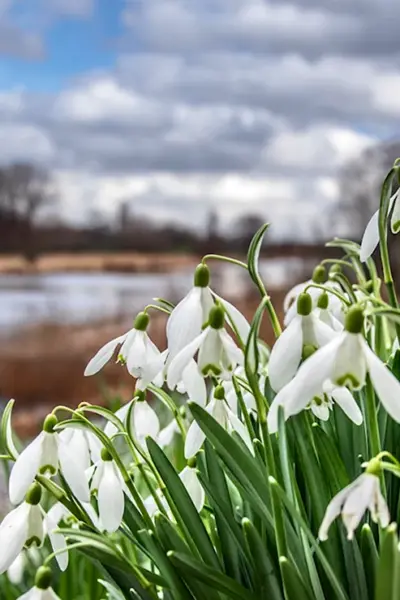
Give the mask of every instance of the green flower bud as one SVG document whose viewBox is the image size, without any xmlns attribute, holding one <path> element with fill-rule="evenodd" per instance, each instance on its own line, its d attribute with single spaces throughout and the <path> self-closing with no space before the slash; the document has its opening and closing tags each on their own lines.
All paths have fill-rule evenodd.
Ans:
<svg viewBox="0 0 400 600">
<path fill-rule="evenodd" d="M 326 280 L 326 270 L 324 266 L 323 265 L 319 265 L 313 270 L 312 280 L 314 283 L 321 284 L 325 282 Z"/>
<path fill-rule="evenodd" d="M 317 348 L 314 346 L 310 344 L 306 344 L 303 346 L 302 355 L 302 360 L 304 361 L 306 360 L 312 355 L 316 352 Z"/>
<path fill-rule="evenodd" d="M 342 268 L 340 264 L 336 264 L 332 265 L 329 271 L 329 275 L 332 276 L 338 273 L 340 273 L 342 272 Z"/>
<path fill-rule="evenodd" d="M 54 429 L 57 424 L 58 424 L 58 420 L 56 416 L 53 414 L 49 414 L 45 419 L 43 425 L 43 430 L 47 433 L 54 433 Z"/>
<path fill-rule="evenodd" d="M 139 312 L 134 321 L 134 326 L 133 324 L 134 329 L 141 331 L 146 331 L 147 328 L 150 320 L 149 315 L 145 312 Z"/>
<path fill-rule="evenodd" d="M 218 399 L 219 400 L 224 400 L 225 398 L 225 391 L 223 386 L 221 385 L 219 385 L 215 387 L 214 392 L 214 398 Z"/>
<path fill-rule="evenodd" d="M 210 280 L 210 271 L 207 265 L 201 262 L 195 269 L 194 278 L 194 286 L 204 288 L 208 287 Z"/>
<path fill-rule="evenodd" d="M 108 449 L 103 447 L 101 450 L 101 458 L 104 462 L 108 462 L 113 460 L 113 459 Z"/>
<path fill-rule="evenodd" d="M 364 317 L 362 308 L 358 305 L 353 305 L 349 310 L 345 318 L 345 330 L 349 332 L 354 334 L 358 334 L 362 332 L 363 327 L 364 323 Z"/>
<path fill-rule="evenodd" d="M 299 295 L 297 299 L 297 312 L 299 315 L 306 316 L 310 314 L 312 310 L 312 299 L 309 293 L 305 292 L 300 294 Z"/>
<path fill-rule="evenodd" d="M 142 390 L 136 390 L 134 396 L 135 403 L 136 402 L 142 402 L 146 400 L 146 395 L 144 391 Z"/>
<path fill-rule="evenodd" d="M 48 567 L 42 566 L 37 570 L 35 578 L 35 587 L 44 590 L 48 589 L 51 585 L 52 581 L 52 570 Z"/>
<path fill-rule="evenodd" d="M 35 482 L 29 488 L 26 494 L 25 498 L 25 502 L 28 504 L 35 506 L 39 504 L 41 500 L 42 494 L 42 490 L 41 485 Z"/>
<path fill-rule="evenodd" d="M 219 329 L 223 328 L 224 322 L 224 311 L 223 307 L 219 305 L 215 305 L 210 311 L 209 316 L 209 325 L 214 329 Z"/>
<path fill-rule="evenodd" d="M 379 458 L 374 458 L 369 461 L 365 472 L 376 476 L 378 477 L 381 475 L 382 469 Z"/>
<path fill-rule="evenodd" d="M 329 304 L 329 297 L 327 293 L 328 292 L 324 292 L 319 296 L 317 304 L 318 308 L 323 309 L 327 309 Z"/>
<path fill-rule="evenodd" d="M 197 460 L 195 456 L 188 459 L 187 464 L 189 468 L 196 468 L 197 464 Z"/>
</svg>

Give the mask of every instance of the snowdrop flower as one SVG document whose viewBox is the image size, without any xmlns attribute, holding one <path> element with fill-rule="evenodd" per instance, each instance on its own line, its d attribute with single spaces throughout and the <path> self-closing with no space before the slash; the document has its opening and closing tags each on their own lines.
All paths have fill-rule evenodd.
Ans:
<svg viewBox="0 0 400 600">
<path fill-rule="evenodd" d="M 20 585 L 23 581 L 25 570 L 29 565 L 39 566 L 41 561 L 41 556 L 39 550 L 34 546 L 27 549 L 22 550 L 14 561 L 7 570 L 7 576 L 10 582 L 16 585 Z"/>
<path fill-rule="evenodd" d="M 47 567 L 42 567 L 37 570 L 35 581 L 35 586 L 26 593 L 19 597 L 17 600 L 61 600 L 57 594 L 51 588 L 52 576 L 51 570 Z"/>
<path fill-rule="evenodd" d="M 201 406 L 205 406 L 207 399 L 207 390 L 205 382 L 194 359 L 192 359 L 184 369 L 182 372 L 182 379 L 177 385 L 177 391 L 182 394 L 187 394 L 189 400 L 195 402 Z"/>
<path fill-rule="evenodd" d="M 18 457 L 11 472 L 9 483 L 9 491 L 10 499 L 13 504 L 19 504 L 23 499 L 29 487 L 34 480 L 37 474 L 46 474 L 55 475 L 60 467 L 62 473 L 75 496 L 82 502 L 89 502 L 90 496 L 85 474 L 80 462 L 59 434 L 53 430 L 59 421 L 54 415 L 50 415 L 45 418 L 42 432 L 24 450 Z"/>
<path fill-rule="evenodd" d="M 87 366 L 84 373 L 85 376 L 90 376 L 95 374 L 102 369 L 107 362 L 111 359 L 118 345 L 122 344 L 120 350 L 118 359 L 126 365 L 129 372 L 133 377 L 137 378 L 137 389 L 143 389 L 157 377 L 163 368 L 163 355 L 151 340 L 146 331 L 149 324 L 149 315 L 145 312 L 141 312 L 136 317 L 133 328 L 128 332 L 123 335 L 112 340 L 102 347 L 90 361 Z"/>
<path fill-rule="evenodd" d="M 369 464 L 365 473 L 361 475 L 353 482 L 347 486 L 336 495 L 329 504 L 319 530 L 318 538 L 322 541 L 328 540 L 328 531 L 333 521 L 341 514 L 343 522 L 346 528 L 348 540 L 351 540 L 354 535 L 354 531 L 358 526 L 366 510 L 369 509 L 374 522 L 379 522 L 383 529 L 389 525 L 390 517 L 388 507 L 380 489 L 379 474 L 380 470 L 379 463 L 375 458 Z"/>
<path fill-rule="evenodd" d="M 334 338 L 336 334 L 333 330 L 319 319 L 312 311 L 312 299 L 310 294 L 306 293 L 302 293 L 298 296 L 297 303 L 297 315 L 293 318 L 288 326 L 279 337 L 273 347 L 270 355 L 268 371 L 271 386 L 276 392 L 283 387 L 294 377 L 304 354 L 304 348 L 307 346 L 315 349 L 326 344 Z"/>
<path fill-rule="evenodd" d="M 312 399 L 309 408 L 318 419 L 325 421 L 329 419 L 329 413 L 335 403 L 339 406 L 351 421 L 357 425 L 361 425 L 363 421 L 363 415 L 358 405 L 350 391 L 346 387 L 333 385 L 329 380 L 323 383 L 323 394 Z"/>
<path fill-rule="evenodd" d="M 97 491 L 97 497 L 100 522 L 107 533 L 115 532 L 121 526 L 124 510 L 124 483 L 120 472 L 107 449 L 103 448 L 101 452 L 101 458 L 94 471 L 91 486 L 92 491 Z"/>
<path fill-rule="evenodd" d="M 190 291 L 177 305 L 173 310 L 168 320 L 166 330 L 169 354 L 167 361 L 168 366 L 178 353 L 195 339 L 200 333 L 203 325 L 207 320 L 210 311 L 214 305 L 213 297 L 209 287 L 210 275 L 209 269 L 206 265 L 201 263 L 195 270 L 194 279 L 194 286 Z"/>
<path fill-rule="evenodd" d="M 70 448 L 76 461 L 80 463 L 81 470 L 85 471 L 89 468 L 92 462 L 94 463 L 99 460 L 102 446 L 98 438 L 90 431 L 86 429 L 76 427 L 72 428 L 68 427 L 59 433 L 59 439 Z"/>
<path fill-rule="evenodd" d="M 220 425 L 230 433 L 235 430 L 252 452 L 252 444 L 249 433 L 244 425 L 228 406 L 225 400 L 225 392 L 223 387 L 220 385 L 214 389 L 214 397 L 205 409 Z M 197 422 L 193 421 L 189 428 L 185 442 L 184 454 L 186 459 L 192 458 L 200 449 L 206 437 Z"/>
<path fill-rule="evenodd" d="M 208 324 L 201 334 L 197 336 L 194 340 L 179 352 L 172 361 L 168 370 L 167 382 L 170 389 L 174 389 L 182 377 L 182 373 L 198 350 L 198 367 L 203 376 L 212 375 L 227 378 L 237 366 L 243 364 L 244 360 L 243 354 L 223 327 L 224 325 L 224 309 L 217 305 L 212 308 L 210 312 Z"/>
<path fill-rule="evenodd" d="M 161 430 L 156 438 L 157 443 L 162 447 L 168 447 L 172 442 L 175 435 L 180 433 L 179 427 L 176 420 L 172 418 L 172 421 L 165 427 Z"/>
<path fill-rule="evenodd" d="M 360 254 L 360 258 L 361 262 L 366 262 L 373 253 L 379 242 L 379 208 L 372 216 L 366 227 L 361 243 Z M 389 201 L 388 215 L 392 210 L 391 221 L 391 229 L 394 234 L 397 234 L 400 230 L 400 212 L 399 189 L 392 196 Z"/>
<path fill-rule="evenodd" d="M 149 436 L 156 440 L 160 430 L 159 419 L 155 411 L 145 399 L 144 392 L 138 391 L 133 399 L 118 410 L 115 414 L 126 426 L 127 424 L 128 415 L 132 405 L 130 427 L 136 440 L 141 446 L 145 447 L 145 438 Z M 118 430 L 112 422 L 108 422 L 104 430 L 105 433 L 109 438 L 116 434 Z"/>
<path fill-rule="evenodd" d="M 198 478 L 197 471 L 195 467 L 195 459 L 191 458 L 188 462 L 188 465 L 180 472 L 179 477 L 184 485 L 197 511 L 200 513 L 204 505 L 205 499 L 205 493 L 203 488 Z"/>
<path fill-rule="evenodd" d="M 331 309 L 330 307 L 332 294 L 329 295 L 327 292 L 323 292 L 319 297 L 317 301 L 317 308 L 315 309 L 315 313 L 321 321 L 327 325 L 335 331 L 339 332 L 343 330 L 343 324 Z"/>
<path fill-rule="evenodd" d="M 42 493 L 40 485 L 35 483 L 29 489 L 24 502 L 7 514 L 0 525 L 0 537 L 1 541 L 0 550 L 0 575 L 8 570 L 20 554 L 24 547 L 41 546 L 44 538 L 43 521 L 43 516 L 40 502 Z"/>
<path fill-rule="evenodd" d="M 400 423 L 400 383 L 384 364 L 369 347 L 361 332 L 363 328 L 364 318 L 362 310 L 356 305 L 351 308 L 346 316 L 345 330 L 325 346 L 317 351 L 301 365 L 295 378 L 277 394 L 270 408 L 268 422 L 271 431 L 276 430 L 276 418 L 277 406 L 283 405 L 285 418 L 295 415 L 305 409 L 312 398 L 320 395 L 325 381 L 330 380 L 334 385 L 343 386 L 347 385 L 352 389 L 360 389 L 364 384 L 368 373 L 377 394 L 383 406 L 393 419 Z"/>
</svg>

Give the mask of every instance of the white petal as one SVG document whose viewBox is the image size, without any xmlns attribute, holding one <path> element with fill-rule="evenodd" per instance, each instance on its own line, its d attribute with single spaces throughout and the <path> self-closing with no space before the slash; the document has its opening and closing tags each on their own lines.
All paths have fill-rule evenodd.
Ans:
<svg viewBox="0 0 400 600">
<path fill-rule="evenodd" d="M 330 413 L 329 407 L 326 403 L 321 404 L 317 404 L 313 401 L 311 405 L 311 410 L 316 417 L 321 420 L 326 421 L 329 419 Z"/>
<path fill-rule="evenodd" d="M 129 373 L 135 377 L 141 377 L 143 366 L 147 364 L 147 333 L 143 331 L 134 330 L 129 348 L 125 353 L 124 357 L 126 361 Z"/>
<path fill-rule="evenodd" d="M 179 429 L 174 418 L 168 425 L 159 432 L 157 439 L 158 444 L 162 447 L 166 447 L 170 445 L 172 441 L 174 436 L 179 430 Z"/>
<path fill-rule="evenodd" d="M 376 486 L 374 501 L 369 507 L 373 518 L 374 522 L 379 522 L 382 528 L 386 528 L 389 524 L 390 520 L 390 515 L 388 507 L 385 499 L 382 494 L 380 490 L 379 479 Z"/>
<path fill-rule="evenodd" d="M 103 472 L 99 485 L 98 494 L 98 504 L 100 519 L 106 531 L 111 533 L 117 530 L 120 526 L 122 521 L 124 510 L 124 496 L 120 480 L 116 472 L 116 468 L 111 461 L 105 461 Z"/>
<path fill-rule="evenodd" d="M 66 444 L 61 441 L 59 443 L 59 460 L 62 473 L 71 490 L 80 502 L 90 502 L 90 495 L 89 488 L 85 472 L 82 468 L 80 463 L 75 459 L 74 454 L 72 454 Z"/>
<path fill-rule="evenodd" d="M 185 442 L 184 455 L 186 459 L 193 457 L 200 449 L 205 439 L 205 435 L 199 426 L 196 421 L 193 421 L 188 430 Z"/>
<path fill-rule="evenodd" d="M 191 360 L 188 365 L 183 371 L 182 376 L 182 382 L 189 399 L 191 401 L 195 402 L 201 406 L 205 406 L 207 399 L 207 391 L 205 382 L 199 371 L 198 367 L 195 361 Z"/>
<path fill-rule="evenodd" d="M 30 443 L 18 457 L 11 471 L 9 483 L 9 490 L 10 500 L 12 504 L 18 504 L 22 502 L 28 490 L 39 470 L 42 450 L 42 445 L 44 437 L 44 432 L 41 432 L 37 438 Z"/>
<path fill-rule="evenodd" d="M 336 337 L 337 333 L 333 329 L 323 322 L 317 318 L 315 314 L 311 314 L 310 316 L 312 320 L 313 332 L 314 337 L 318 347 L 324 346 Z M 305 344 L 309 343 L 305 338 L 304 340 Z"/>
<path fill-rule="evenodd" d="M 142 444 L 147 436 L 149 436 L 156 439 L 160 430 L 160 425 L 158 417 L 153 408 L 145 401 L 140 401 L 135 403 L 132 413 L 134 428 L 135 433 L 140 444 Z"/>
<path fill-rule="evenodd" d="M 189 344 L 200 334 L 203 323 L 203 310 L 201 300 L 202 287 L 194 287 L 180 303 L 173 310 L 168 320 L 166 328 L 169 352 L 168 363 L 184 348 Z"/>
<path fill-rule="evenodd" d="M 24 551 L 22 551 L 10 566 L 7 571 L 7 574 L 9 581 L 15 585 L 20 585 L 23 580 L 26 560 Z"/>
<path fill-rule="evenodd" d="M 340 336 L 342 340 L 338 349 L 336 359 L 333 367 L 331 380 L 335 384 L 339 386 L 347 385 L 353 389 L 358 389 L 362 387 L 365 382 L 367 366 L 363 351 L 363 342 L 364 338 L 359 334 L 350 333 L 346 331 Z"/>
<path fill-rule="evenodd" d="M 24 503 L 10 512 L 3 520 L 0 525 L 0 574 L 4 573 L 13 563 L 22 550 L 27 539 L 28 525 L 28 520 L 30 508 L 28 504 Z"/>
<path fill-rule="evenodd" d="M 361 262 L 365 262 L 373 253 L 375 249 L 379 243 L 379 208 L 373 215 L 367 225 L 362 239 L 360 253 L 360 258 Z"/>
<path fill-rule="evenodd" d="M 19 596 L 17 600 L 43 600 L 43 597 L 41 593 L 42 591 L 35 587 L 33 587 L 28 591 L 20 596 Z"/>
<path fill-rule="evenodd" d="M 302 322 L 301 316 L 293 319 L 289 325 L 278 338 L 272 349 L 269 360 L 268 369 L 271 387 L 276 391 L 284 387 L 295 375 L 300 363 L 301 359 L 303 345 Z"/>
<path fill-rule="evenodd" d="M 338 517 L 341 512 L 343 505 L 348 496 L 354 488 L 358 487 L 359 483 L 358 479 L 344 488 L 337 494 L 334 497 L 328 505 L 322 522 L 319 529 L 318 538 L 322 541 L 328 540 L 328 531 L 333 521 Z"/>
<path fill-rule="evenodd" d="M 372 383 L 379 398 L 385 409 L 395 421 L 400 422 L 400 383 L 379 358 L 374 353 L 364 341 L 363 349 Z"/>
<path fill-rule="evenodd" d="M 311 282 L 311 280 L 309 280 L 305 282 L 302 282 L 294 286 L 286 295 L 283 302 L 283 308 L 286 313 L 293 304 L 297 298 L 299 294 L 303 292 L 303 291 Z"/>
<path fill-rule="evenodd" d="M 42 510 L 40 505 L 29 505 L 28 520 L 28 527 L 26 543 L 27 542 L 34 539 L 38 546 L 41 546 L 44 538 L 44 530 Z"/>
<path fill-rule="evenodd" d="M 58 526 L 58 521 L 53 520 L 52 516 L 49 512 L 45 518 L 45 524 L 52 548 L 54 552 L 65 550 L 55 555 L 56 560 L 61 571 L 65 571 L 67 569 L 69 560 L 68 551 L 68 547 L 65 539 L 63 535 L 54 532 Z"/>
<path fill-rule="evenodd" d="M 84 372 L 84 376 L 90 376 L 95 374 L 102 369 L 105 364 L 111 359 L 114 353 L 117 346 L 123 343 L 126 338 L 128 334 L 125 334 L 112 340 L 104 345 L 89 362 Z"/>
<path fill-rule="evenodd" d="M 130 406 L 133 403 L 130 401 L 115 412 L 115 416 L 119 418 L 121 422 L 125 424 L 125 423 Z M 104 432 L 109 438 L 116 434 L 118 430 L 116 426 L 110 421 L 108 421 L 104 429 Z"/>
<path fill-rule="evenodd" d="M 364 473 L 357 479 L 358 485 L 353 488 L 348 495 L 344 503 L 342 510 L 342 518 L 348 533 L 348 539 L 352 539 L 354 530 L 357 528 L 372 499 L 374 491 L 376 476 Z"/>
<path fill-rule="evenodd" d="M 226 300 L 217 295 L 218 294 L 213 293 L 215 298 L 218 300 L 225 310 L 226 315 L 226 319 L 229 324 L 232 322 L 238 333 L 243 344 L 246 344 L 247 340 L 250 330 L 250 325 L 247 320 L 241 312 L 232 304 Z"/>
<path fill-rule="evenodd" d="M 167 376 L 167 383 L 169 388 L 173 390 L 182 378 L 183 371 L 187 367 L 208 334 L 209 328 L 207 327 L 203 332 L 194 339 L 175 356 L 169 366 Z"/>
<path fill-rule="evenodd" d="M 73 430 L 73 435 L 68 445 L 69 450 L 80 465 L 80 468 L 84 471 L 90 467 L 91 463 L 89 448 L 88 442 L 84 430 L 77 429 Z"/>
<path fill-rule="evenodd" d="M 187 466 L 180 472 L 179 476 L 187 491 L 192 500 L 192 501 L 198 512 L 202 512 L 201 511 L 204 505 L 205 498 L 205 494 L 203 488 L 200 483 L 195 469 L 191 468 Z"/>
<path fill-rule="evenodd" d="M 233 370 L 237 365 L 244 365 L 244 355 L 242 351 L 236 344 L 230 336 L 225 330 L 221 329 L 219 332 L 219 336 L 223 346 L 223 348 L 227 356 L 228 360 L 229 367 Z"/>
<path fill-rule="evenodd" d="M 227 406 L 226 408 L 227 420 L 229 424 L 229 429 L 236 432 L 242 439 L 248 447 L 251 452 L 254 453 L 252 442 L 248 431 L 244 424 L 240 420 Z"/>
<path fill-rule="evenodd" d="M 87 430 L 84 432 L 89 449 L 91 460 L 94 463 L 100 460 L 102 445 L 100 441 L 95 434 Z"/>
<path fill-rule="evenodd" d="M 56 502 L 50 509 L 47 514 L 46 524 L 49 520 L 57 525 L 64 518 L 70 514 L 69 512 L 64 505 L 59 502 Z"/>
<path fill-rule="evenodd" d="M 221 363 L 223 348 L 219 333 L 219 330 L 209 327 L 205 330 L 207 333 L 199 350 L 198 363 L 200 371 L 204 374 L 208 374 L 209 370 L 215 368 L 220 371 L 222 366 Z"/>
<path fill-rule="evenodd" d="M 394 234 L 397 234 L 400 230 L 400 204 L 399 193 L 397 192 L 396 191 L 395 196 L 393 210 L 391 217 L 391 229 Z"/>
<path fill-rule="evenodd" d="M 98 463 L 90 468 L 89 471 L 92 471 L 92 478 L 91 476 L 87 471 L 86 473 L 87 479 L 90 481 L 91 478 L 91 482 L 90 489 L 93 491 L 97 491 L 103 474 L 104 466 L 104 461 L 102 460 L 101 459 Z"/>
<path fill-rule="evenodd" d="M 352 421 L 357 425 L 360 425 L 363 421 L 363 416 L 361 411 L 358 405 L 350 391 L 344 387 L 336 387 L 331 391 L 331 395 L 333 399 L 340 407 L 347 416 Z"/>
</svg>

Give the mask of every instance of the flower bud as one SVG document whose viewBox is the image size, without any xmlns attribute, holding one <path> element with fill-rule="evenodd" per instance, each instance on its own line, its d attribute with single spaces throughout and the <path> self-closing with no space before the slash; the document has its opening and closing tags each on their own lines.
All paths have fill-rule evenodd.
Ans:
<svg viewBox="0 0 400 600">
<path fill-rule="evenodd" d="M 204 288 L 208 287 L 210 280 L 210 271 L 207 265 L 201 262 L 195 269 L 194 278 L 194 286 Z"/>
<path fill-rule="evenodd" d="M 374 475 L 378 477 L 380 476 L 382 472 L 382 468 L 379 459 L 375 457 L 369 461 L 365 472 L 369 474 Z"/>
<path fill-rule="evenodd" d="M 221 385 L 219 385 L 215 387 L 214 392 L 214 398 L 218 399 L 219 400 L 224 400 L 225 398 L 225 391 L 223 386 Z"/>
<path fill-rule="evenodd" d="M 146 399 L 146 395 L 144 391 L 142 390 L 136 390 L 134 396 L 135 403 L 136 402 L 144 402 Z"/>
<path fill-rule="evenodd" d="M 48 589 L 51 585 L 52 581 L 52 570 L 48 567 L 42 566 L 36 571 L 35 582 L 35 587 L 39 589 L 44 590 Z"/>
<path fill-rule="evenodd" d="M 317 303 L 317 307 L 321 309 L 327 309 L 329 304 L 329 297 L 327 293 L 328 292 L 323 292 L 319 297 Z"/>
<path fill-rule="evenodd" d="M 329 275 L 332 276 L 333 276 L 338 273 L 341 273 L 342 271 L 341 265 L 339 264 L 335 264 L 333 265 L 332 265 L 329 271 Z"/>
<path fill-rule="evenodd" d="M 134 321 L 134 326 L 133 324 L 134 329 L 141 331 L 146 331 L 147 328 L 150 320 L 149 315 L 145 312 L 139 312 Z"/>
<path fill-rule="evenodd" d="M 312 355 L 316 352 L 317 348 L 314 346 L 310 344 L 306 344 L 303 346 L 302 353 L 302 360 L 304 361 L 306 360 Z"/>
<path fill-rule="evenodd" d="M 210 310 L 209 317 L 209 325 L 214 329 L 220 329 L 223 327 L 224 323 L 224 310 L 221 305 L 216 305 Z"/>
<path fill-rule="evenodd" d="M 326 280 L 326 270 L 324 266 L 323 265 L 319 265 L 313 270 L 312 280 L 314 283 L 321 284 L 325 282 Z"/>
<path fill-rule="evenodd" d="M 35 482 L 29 488 L 26 494 L 25 498 L 25 502 L 28 504 L 35 506 L 39 504 L 41 500 L 42 494 L 42 490 L 41 485 Z"/>
<path fill-rule="evenodd" d="M 104 446 L 101 450 L 101 458 L 104 462 L 108 462 L 113 460 L 111 455 L 107 448 L 104 448 Z"/>
<path fill-rule="evenodd" d="M 54 433 L 54 429 L 57 424 L 58 424 L 58 420 L 56 416 L 53 414 L 49 414 L 45 419 L 43 425 L 43 430 L 47 433 Z"/>
<path fill-rule="evenodd" d="M 190 458 L 189 458 L 187 462 L 187 466 L 190 468 L 196 468 L 197 464 L 197 460 L 195 456 L 194 456 Z"/>
<path fill-rule="evenodd" d="M 297 301 L 297 313 L 302 316 L 306 316 L 310 314 L 312 310 L 312 299 L 310 295 L 306 292 L 299 294 Z"/>
<path fill-rule="evenodd" d="M 358 334 L 362 332 L 363 327 L 364 323 L 364 318 L 363 311 L 359 305 L 353 305 L 349 310 L 346 316 L 345 321 L 345 330 L 349 332 L 354 334 Z"/>
</svg>

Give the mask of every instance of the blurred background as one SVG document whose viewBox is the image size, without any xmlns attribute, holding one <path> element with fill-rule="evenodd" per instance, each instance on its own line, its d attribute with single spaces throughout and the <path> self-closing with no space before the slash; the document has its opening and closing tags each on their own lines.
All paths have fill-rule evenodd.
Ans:
<svg viewBox="0 0 400 600">
<path fill-rule="evenodd" d="M 83 370 L 90 357 L 102 344 L 129 328 L 135 313 L 157 295 L 176 301 L 190 288 L 193 268 L 204 253 L 214 252 L 244 257 L 251 236 L 264 221 L 271 222 L 262 258 L 262 271 L 267 287 L 279 305 L 288 286 L 309 276 L 312 267 L 332 253 L 323 245 L 332 236 L 348 236 L 358 241 L 369 218 L 378 205 L 380 182 L 400 151 L 400 38 L 398 31 L 400 4 L 392 0 L 173 0 L 0 0 L 0 402 L 17 398 L 17 427 L 23 436 L 32 433 L 49 406 L 99 400 L 110 394 L 127 401 L 132 395 L 132 382 L 118 366 L 109 366 L 98 378 L 83 379 Z M 257 302 L 239 268 L 215 265 L 212 285 L 250 316 Z M 156 342 L 163 346 L 163 318 L 154 318 L 152 333 Z"/>
</svg>

